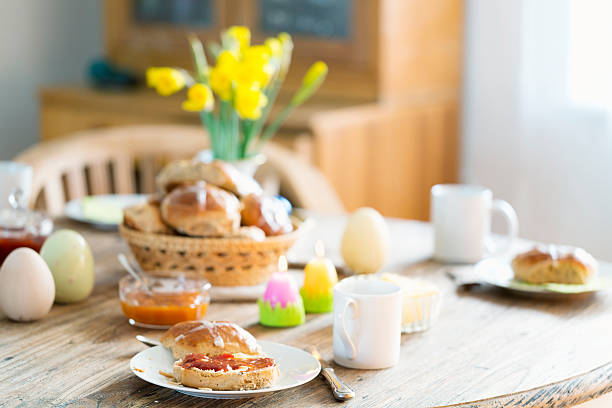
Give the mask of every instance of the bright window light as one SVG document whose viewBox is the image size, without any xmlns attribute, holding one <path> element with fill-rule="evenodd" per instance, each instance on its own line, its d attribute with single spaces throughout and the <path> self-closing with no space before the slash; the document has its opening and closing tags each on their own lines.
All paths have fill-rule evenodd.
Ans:
<svg viewBox="0 0 612 408">
<path fill-rule="evenodd" d="M 612 0 L 569 0 L 569 11 L 569 94 L 574 104 L 612 108 Z"/>
</svg>

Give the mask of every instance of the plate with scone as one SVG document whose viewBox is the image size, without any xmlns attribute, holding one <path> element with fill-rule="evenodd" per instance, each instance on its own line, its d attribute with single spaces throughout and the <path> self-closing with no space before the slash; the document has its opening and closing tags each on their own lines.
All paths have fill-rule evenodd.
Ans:
<svg viewBox="0 0 612 408">
<path fill-rule="evenodd" d="M 491 258 L 485 259 L 474 266 L 473 273 L 468 274 L 467 279 L 460 279 L 460 284 L 465 285 L 483 283 L 520 295 L 539 298 L 554 299 L 567 299 L 588 296 L 604 290 L 612 288 L 612 269 L 605 264 L 599 264 L 592 255 L 583 249 L 571 246 L 557 245 L 537 245 L 527 251 L 515 254 L 510 260 Z"/>
<path fill-rule="evenodd" d="M 185 394 L 204 398 L 227 399 L 250 398 L 302 385 L 317 377 L 321 368 L 320 363 L 307 352 L 287 345 L 266 341 L 258 341 L 247 331 L 235 323 L 224 321 L 189 321 L 179 323 L 168 330 L 161 338 L 161 345 L 144 350 L 133 357 L 130 362 L 130 368 L 135 375 L 150 383 L 175 390 Z"/>
</svg>

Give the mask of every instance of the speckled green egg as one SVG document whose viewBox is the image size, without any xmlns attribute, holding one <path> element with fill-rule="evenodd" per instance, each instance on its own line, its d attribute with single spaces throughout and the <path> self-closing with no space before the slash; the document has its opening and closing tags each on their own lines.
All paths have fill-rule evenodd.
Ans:
<svg viewBox="0 0 612 408">
<path fill-rule="evenodd" d="M 76 231 L 64 229 L 54 232 L 45 242 L 41 249 L 40 254 L 47 264 L 52 273 L 55 285 L 55 301 L 62 303 L 78 302 L 86 298 L 92 292 L 94 281 L 94 263 L 90 248 L 83 236 Z"/>
</svg>

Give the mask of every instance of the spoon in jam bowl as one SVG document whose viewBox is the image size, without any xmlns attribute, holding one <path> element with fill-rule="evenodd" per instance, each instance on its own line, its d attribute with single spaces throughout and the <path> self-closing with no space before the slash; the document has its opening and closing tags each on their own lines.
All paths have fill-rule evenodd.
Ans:
<svg viewBox="0 0 612 408">
<path fill-rule="evenodd" d="M 157 340 L 141 335 L 136 335 L 136 339 L 140 341 L 142 343 L 150 347 L 161 345 L 161 342 Z"/>
<path fill-rule="evenodd" d="M 149 294 L 151 294 L 151 291 L 144 279 L 142 277 L 134 268 L 130 263 L 127 257 L 124 253 L 119 253 L 117 257 L 119 262 L 129 274 L 137 280 L 142 286 L 145 291 Z"/>
</svg>

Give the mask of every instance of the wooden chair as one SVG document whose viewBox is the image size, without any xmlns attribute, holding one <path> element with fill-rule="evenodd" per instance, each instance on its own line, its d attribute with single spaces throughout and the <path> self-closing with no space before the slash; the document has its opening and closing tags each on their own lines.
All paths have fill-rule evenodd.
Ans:
<svg viewBox="0 0 612 408">
<path fill-rule="evenodd" d="M 23 152 L 14 160 L 30 164 L 33 168 L 33 186 L 30 205 L 35 208 L 43 208 L 51 215 L 56 216 L 62 214 L 65 202 L 88 195 L 109 194 L 152 193 L 155 189 L 155 176 L 165 163 L 173 159 L 193 157 L 198 151 L 208 146 L 208 139 L 205 130 L 197 126 L 167 125 L 130 126 L 83 131 L 75 133 L 72 137 L 36 145 Z M 270 143 L 263 149 L 269 160 L 261 169 L 263 174 L 276 174 L 280 183 L 280 191 L 298 207 L 325 212 L 343 212 L 343 207 L 335 191 L 320 172 L 291 151 Z"/>
</svg>

